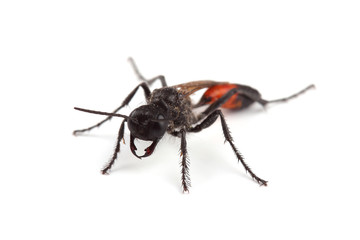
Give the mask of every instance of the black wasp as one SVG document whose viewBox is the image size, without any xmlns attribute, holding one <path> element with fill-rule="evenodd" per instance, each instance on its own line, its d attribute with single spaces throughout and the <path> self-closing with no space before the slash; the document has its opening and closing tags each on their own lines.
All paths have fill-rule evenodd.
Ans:
<svg viewBox="0 0 360 240">
<path fill-rule="evenodd" d="M 187 150 L 186 133 L 199 132 L 204 129 L 209 127 L 220 117 L 222 129 L 225 139 L 229 143 L 237 158 L 242 164 L 247 172 L 261 185 L 267 185 L 267 181 L 260 178 L 253 172 L 245 162 L 243 157 L 235 146 L 227 124 L 220 108 L 226 108 L 236 110 L 241 110 L 249 107 L 252 103 L 256 102 L 264 106 L 270 103 L 279 102 L 284 102 L 297 96 L 314 87 L 314 85 L 309 86 L 299 92 L 288 97 L 269 101 L 262 98 L 260 93 L 254 88 L 244 85 L 207 80 L 190 82 L 173 86 L 167 86 L 164 76 L 160 75 L 150 79 L 145 79 L 139 71 L 133 59 L 128 58 L 138 78 L 142 81 L 125 99 L 121 105 L 111 113 L 89 110 L 75 107 L 76 110 L 107 116 L 104 120 L 88 128 L 74 131 L 74 135 L 92 130 L 93 128 L 98 127 L 113 117 L 120 117 L 124 119 L 121 123 L 117 138 L 115 150 L 111 159 L 102 170 L 102 174 L 108 174 L 115 161 L 120 150 L 120 143 L 124 136 L 124 128 L 126 122 L 130 133 L 130 148 L 133 154 L 139 158 L 147 157 L 151 155 L 159 142 L 166 132 L 181 139 L 180 153 L 181 155 L 181 178 L 183 191 L 188 192 L 190 186 L 189 167 L 189 162 Z M 116 113 L 129 103 L 139 88 L 143 88 L 147 104 L 139 107 L 132 111 L 129 116 Z M 145 149 L 145 153 L 140 156 L 136 153 L 137 148 L 134 142 L 135 139 L 139 139 L 152 142 L 150 146 Z M 197 104 L 192 104 L 190 96 L 200 89 L 207 89 Z M 151 91 L 149 87 L 157 80 L 161 81 L 162 87 Z M 205 105 L 209 106 L 199 114 L 195 114 L 192 110 Z"/>
</svg>

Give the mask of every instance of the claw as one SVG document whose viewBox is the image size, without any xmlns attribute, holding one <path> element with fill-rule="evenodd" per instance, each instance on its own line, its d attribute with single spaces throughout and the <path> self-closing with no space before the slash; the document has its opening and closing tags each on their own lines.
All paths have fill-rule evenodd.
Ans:
<svg viewBox="0 0 360 240">
<path fill-rule="evenodd" d="M 256 179 L 256 180 L 260 186 L 267 186 L 267 181 L 260 179 Z"/>
</svg>

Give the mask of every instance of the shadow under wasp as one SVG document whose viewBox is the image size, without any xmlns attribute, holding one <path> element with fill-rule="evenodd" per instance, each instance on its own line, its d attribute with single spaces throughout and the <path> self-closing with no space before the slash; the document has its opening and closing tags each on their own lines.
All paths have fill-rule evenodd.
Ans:
<svg viewBox="0 0 360 240">
<path fill-rule="evenodd" d="M 260 92 L 249 86 L 225 82 L 207 80 L 195 81 L 171 86 L 167 86 L 165 77 L 161 75 L 148 79 L 143 77 L 133 59 L 129 57 L 129 61 L 136 75 L 142 82 L 135 87 L 125 99 L 120 106 L 111 113 L 84 109 L 75 107 L 76 110 L 107 116 L 104 120 L 90 127 L 73 131 L 74 135 L 89 131 L 102 125 L 113 117 L 119 117 L 123 118 L 117 137 L 115 150 L 111 159 L 102 170 L 102 174 L 108 174 L 114 163 L 120 150 L 120 144 L 122 139 L 125 143 L 124 139 L 125 123 L 126 123 L 130 132 L 130 147 L 131 151 L 136 157 L 141 158 L 150 156 L 165 133 L 181 138 L 180 150 L 181 160 L 181 180 L 183 192 L 188 192 L 190 187 L 189 164 L 186 136 L 189 133 L 198 132 L 211 126 L 220 117 L 222 130 L 226 141 L 229 143 L 238 160 L 253 179 L 261 185 L 267 185 L 267 182 L 256 175 L 245 162 L 243 157 L 236 147 L 223 114 L 221 108 L 236 110 L 242 110 L 248 108 L 252 103 L 256 102 L 265 107 L 268 103 L 285 102 L 301 94 L 314 87 L 314 85 L 310 85 L 304 89 L 288 97 L 269 101 L 262 98 Z M 129 116 L 116 113 L 129 103 L 139 88 L 143 89 L 147 104 L 134 109 Z M 145 150 L 144 154 L 139 156 L 136 152 L 137 148 L 134 142 L 137 139 L 153 142 Z M 197 104 L 192 104 L 190 96 L 201 89 L 207 89 Z M 151 91 L 149 87 L 156 81 L 160 81 L 162 87 Z M 208 105 L 206 109 L 198 114 L 194 113 L 193 109 Z"/>
</svg>

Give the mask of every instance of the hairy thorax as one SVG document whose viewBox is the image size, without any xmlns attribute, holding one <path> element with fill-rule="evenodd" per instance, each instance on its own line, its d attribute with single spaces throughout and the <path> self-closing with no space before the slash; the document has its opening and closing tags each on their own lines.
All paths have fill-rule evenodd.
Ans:
<svg viewBox="0 0 360 240">
<path fill-rule="evenodd" d="M 150 96 L 149 103 L 158 104 L 160 106 L 166 104 L 168 108 L 168 119 L 174 119 L 169 122 L 168 133 L 176 129 L 183 128 L 188 129 L 194 121 L 195 117 L 192 111 L 191 105 L 191 101 L 189 97 L 183 94 L 174 87 L 163 87 L 165 88 L 155 89 Z"/>
</svg>

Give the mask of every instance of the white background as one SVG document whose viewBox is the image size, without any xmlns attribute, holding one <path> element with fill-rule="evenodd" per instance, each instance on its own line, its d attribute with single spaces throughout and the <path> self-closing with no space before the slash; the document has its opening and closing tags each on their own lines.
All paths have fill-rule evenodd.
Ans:
<svg viewBox="0 0 360 240">
<path fill-rule="evenodd" d="M 1 109 L 0 194 L 0 239 L 268 239 L 359 239 L 359 133 L 358 103 L 360 51 L 360 9 L 357 1 L 180 1 L 71 1 L 0 1 L 0 105 Z M 106 111 L 114 110 L 138 82 L 126 60 L 128 56 L 133 56 L 145 76 L 165 75 L 169 85 L 195 80 L 210 79 L 251 85 L 261 91 L 265 99 L 284 97 L 312 83 L 316 84 L 317 88 L 288 103 L 270 106 L 266 111 L 255 105 L 245 112 L 224 112 L 236 144 L 256 174 L 269 181 L 269 187 L 259 187 L 237 162 L 228 143 L 224 144 L 219 121 L 202 133 L 188 135 L 188 140 L 192 186 L 188 195 L 181 192 L 178 139 L 165 136 L 152 156 L 140 161 L 130 154 L 127 128 L 125 136 L 126 144 L 121 146 L 121 153 L 110 176 L 102 176 L 99 171 L 112 154 L 121 119 L 116 119 L 84 136 L 75 137 L 71 134 L 74 129 L 88 127 L 103 117 L 74 111 L 74 106 Z M 140 92 L 131 104 L 121 112 L 127 114 L 145 101 Z"/>
</svg>

